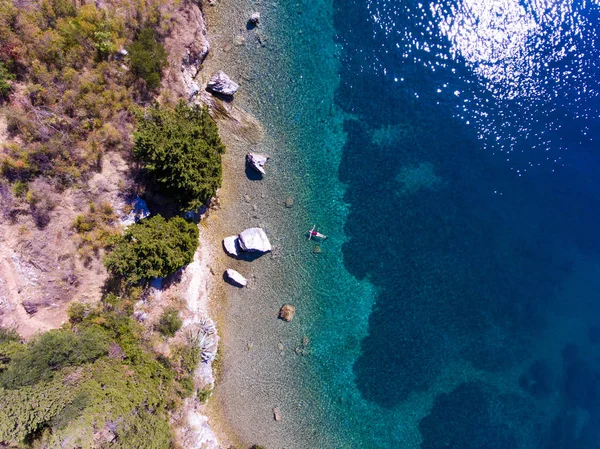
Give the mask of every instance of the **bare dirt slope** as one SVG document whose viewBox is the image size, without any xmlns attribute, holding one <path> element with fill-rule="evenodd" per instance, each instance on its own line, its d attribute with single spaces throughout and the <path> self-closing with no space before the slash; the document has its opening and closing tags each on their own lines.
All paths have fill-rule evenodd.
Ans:
<svg viewBox="0 0 600 449">
<path fill-rule="evenodd" d="M 0 187 L 0 326 L 14 328 L 26 339 L 37 333 L 58 327 L 67 319 L 66 309 L 71 301 L 92 302 L 100 299 L 102 287 L 107 277 L 107 273 L 101 262 L 101 253 L 85 261 L 78 251 L 78 238 L 73 227 L 76 216 L 89 210 L 90 203 L 108 202 L 117 210 L 124 207 L 123 192 L 127 177 L 127 165 L 118 154 L 107 154 L 103 159 L 102 170 L 91 178 L 86 188 L 73 188 L 57 193 L 49 181 L 37 180 L 30 184 L 30 193 L 40 198 L 34 207 L 26 198 L 17 198 L 6 184 Z M 44 210 L 33 211 L 36 207 Z"/>
</svg>

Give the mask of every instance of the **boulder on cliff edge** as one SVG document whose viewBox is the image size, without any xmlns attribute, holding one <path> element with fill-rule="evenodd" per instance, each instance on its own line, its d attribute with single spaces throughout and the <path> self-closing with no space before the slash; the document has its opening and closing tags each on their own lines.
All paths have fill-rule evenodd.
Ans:
<svg viewBox="0 0 600 449">
<path fill-rule="evenodd" d="M 231 80 L 223 71 L 218 71 L 209 81 L 207 85 L 207 89 L 212 92 L 227 96 L 233 96 L 239 88 L 239 85 Z"/>
</svg>

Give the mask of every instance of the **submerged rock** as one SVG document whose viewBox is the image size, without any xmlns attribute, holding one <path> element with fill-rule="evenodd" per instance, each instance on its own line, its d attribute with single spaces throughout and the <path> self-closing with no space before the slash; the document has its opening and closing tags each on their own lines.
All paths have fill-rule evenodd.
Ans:
<svg viewBox="0 0 600 449">
<path fill-rule="evenodd" d="M 295 307 L 289 304 L 283 305 L 279 312 L 279 318 L 287 322 L 291 322 L 294 317 L 296 311 Z"/>
<path fill-rule="evenodd" d="M 233 96 L 239 88 L 239 85 L 233 81 L 222 71 L 218 71 L 209 81 L 207 85 L 207 89 L 212 92 L 228 96 Z"/>
<path fill-rule="evenodd" d="M 227 279 L 232 283 L 236 285 L 241 287 L 245 287 L 247 284 L 247 280 L 245 277 L 235 270 L 231 269 L 227 269 L 225 272 Z"/>
<path fill-rule="evenodd" d="M 281 417 L 279 409 L 276 407 L 274 407 L 273 410 L 273 416 L 275 421 L 280 421 L 281 419 Z"/>
<path fill-rule="evenodd" d="M 228 236 L 230 237 L 226 237 L 223 241 L 223 245 L 225 250 L 228 255 L 235 257 L 239 256 L 240 252 L 240 248 L 238 238 L 237 236 Z"/>
<path fill-rule="evenodd" d="M 265 174 L 264 166 L 269 161 L 270 157 L 266 155 L 257 154 L 253 153 L 248 153 L 246 156 L 246 160 L 251 167 L 255 170 L 262 174 Z"/>
<path fill-rule="evenodd" d="M 256 252 L 267 252 L 272 250 L 272 247 L 266 235 L 266 234 L 262 228 L 248 228 L 238 235 L 238 240 L 239 246 L 243 251 Z"/>
</svg>

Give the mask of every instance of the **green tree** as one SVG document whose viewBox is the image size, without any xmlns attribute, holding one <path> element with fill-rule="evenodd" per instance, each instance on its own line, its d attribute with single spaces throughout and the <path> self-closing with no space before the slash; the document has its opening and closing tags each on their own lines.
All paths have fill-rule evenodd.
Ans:
<svg viewBox="0 0 600 449">
<path fill-rule="evenodd" d="M 164 336 L 169 337 L 173 337 L 176 333 L 181 327 L 183 323 L 176 308 L 167 308 L 163 313 L 159 320 L 157 326 L 157 330 Z"/>
<path fill-rule="evenodd" d="M 136 39 L 128 48 L 132 72 L 136 77 L 144 80 L 148 88 L 152 90 L 159 87 L 162 75 L 162 71 L 168 64 L 167 57 L 167 53 L 162 44 L 156 41 L 155 36 L 155 31 L 151 28 L 143 28 Z"/>
<path fill-rule="evenodd" d="M 151 107 L 138 117 L 138 127 L 134 135 L 135 142 L 134 153 L 145 169 L 162 190 L 177 201 L 181 211 L 195 210 L 212 197 L 220 186 L 222 177 L 221 156 L 225 150 L 218 133 L 218 128 L 208 113 L 208 109 L 197 106 L 189 107 L 181 101 L 174 109 L 163 107 Z"/>
<path fill-rule="evenodd" d="M 0 62 L 0 98 L 6 98 L 12 89 L 12 83 L 15 79 L 15 75 L 8 70 L 4 63 Z"/>
<path fill-rule="evenodd" d="M 105 332 L 97 327 L 89 327 L 76 334 L 69 330 L 62 329 L 49 331 L 28 344 L 27 349 L 14 355 L 8 367 L 0 377 L 1 385 L 6 388 L 17 388 L 24 385 L 30 385 L 42 381 L 50 380 L 55 372 L 66 366 L 79 365 L 93 361 L 107 353 L 109 343 Z"/>
<path fill-rule="evenodd" d="M 165 277 L 191 262 L 195 251 L 198 245 L 198 228 L 194 223 L 190 223 L 179 217 L 173 218 L 167 221 L 160 214 L 151 218 L 146 219 L 129 227 L 125 232 L 116 242 L 112 251 L 105 259 L 105 265 L 112 274 L 123 278 L 131 284 L 136 284 L 157 277 Z"/>
</svg>

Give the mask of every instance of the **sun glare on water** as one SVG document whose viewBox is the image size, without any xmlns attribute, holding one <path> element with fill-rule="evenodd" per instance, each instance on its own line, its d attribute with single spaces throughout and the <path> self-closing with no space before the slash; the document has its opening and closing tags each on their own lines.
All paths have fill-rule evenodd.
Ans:
<svg viewBox="0 0 600 449">
<path fill-rule="evenodd" d="M 440 74 L 440 84 L 430 87 L 432 93 L 453 104 L 454 116 L 475 129 L 485 149 L 506 154 L 507 161 L 519 176 L 536 166 L 548 166 L 553 169 L 563 165 L 563 154 L 575 145 L 589 145 L 594 127 L 590 122 L 600 115 L 600 57 L 597 24 L 600 1 L 544 0 L 471 0 L 437 1 L 427 4 L 416 2 L 403 3 L 369 0 L 368 5 L 374 25 L 374 37 L 384 34 L 387 40 L 393 39 L 397 53 L 402 59 Z M 391 66 L 390 59 L 376 55 L 372 68 L 396 81 L 404 76 Z M 397 83 L 407 89 L 414 89 L 413 98 L 422 98 L 422 86 L 410 86 L 406 83 Z"/>
</svg>

